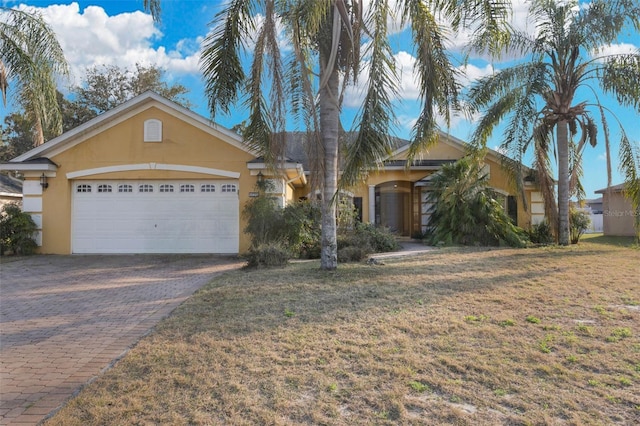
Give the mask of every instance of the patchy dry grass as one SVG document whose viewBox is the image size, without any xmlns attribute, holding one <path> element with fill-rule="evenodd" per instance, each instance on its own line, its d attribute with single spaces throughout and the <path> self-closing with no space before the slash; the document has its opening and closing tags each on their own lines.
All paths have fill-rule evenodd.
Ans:
<svg viewBox="0 0 640 426">
<path fill-rule="evenodd" d="M 111 370 L 88 386 L 46 424 L 53 425 L 120 424 L 329 424 L 334 425 L 353 424 L 639 424 L 640 416 L 640 250 L 586 240 L 577 247 L 525 249 L 444 249 L 417 256 L 385 259 L 386 266 L 344 265 L 336 273 L 319 272 L 317 262 L 296 263 L 283 270 L 239 271 L 218 278 L 185 303 Z"/>
</svg>

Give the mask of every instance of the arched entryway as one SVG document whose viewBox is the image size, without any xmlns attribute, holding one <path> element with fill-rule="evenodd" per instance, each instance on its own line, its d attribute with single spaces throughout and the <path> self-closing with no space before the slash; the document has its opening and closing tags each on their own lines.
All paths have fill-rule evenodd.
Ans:
<svg viewBox="0 0 640 426">
<path fill-rule="evenodd" d="M 376 225 L 384 226 L 389 228 L 394 233 L 407 236 L 411 234 L 411 210 L 412 183 L 408 181 L 391 181 L 380 184 L 375 187 L 375 221 Z"/>
</svg>

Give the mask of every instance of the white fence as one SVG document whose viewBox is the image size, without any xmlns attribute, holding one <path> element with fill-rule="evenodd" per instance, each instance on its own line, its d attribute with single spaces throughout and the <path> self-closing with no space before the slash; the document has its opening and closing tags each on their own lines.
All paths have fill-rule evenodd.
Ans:
<svg viewBox="0 0 640 426">
<path fill-rule="evenodd" d="M 603 215 L 602 213 L 596 214 L 592 213 L 591 212 L 590 217 L 591 222 L 589 228 L 586 232 L 591 233 L 602 233 L 603 231 Z"/>
</svg>

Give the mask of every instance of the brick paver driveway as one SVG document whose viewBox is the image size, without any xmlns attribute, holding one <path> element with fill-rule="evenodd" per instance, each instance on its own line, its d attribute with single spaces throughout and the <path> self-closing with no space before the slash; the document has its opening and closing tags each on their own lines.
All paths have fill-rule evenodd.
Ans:
<svg viewBox="0 0 640 426">
<path fill-rule="evenodd" d="M 239 267 L 240 263 L 237 259 L 223 256 L 132 255 L 128 256 L 35 256 L 0 265 L 0 424 L 36 424 L 58 407 L 85 383 L 102 372 L 121 356 L 159 321 L 216 274 Z"/>
</svg>

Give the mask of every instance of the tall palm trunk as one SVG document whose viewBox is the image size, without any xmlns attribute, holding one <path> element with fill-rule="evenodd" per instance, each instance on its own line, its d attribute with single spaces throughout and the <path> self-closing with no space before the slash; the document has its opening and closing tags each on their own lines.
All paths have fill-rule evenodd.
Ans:
<svg viewBox="0 0 640 426">
<path fill-rule="evenodd" d="M 339 78 L 338 71 L 336 67 L 332 69 L 325 69 L 324 72 L 330 72 L 331 74 L 326 85 L 319 91 L 320 127 L 324 152 L 324 179 L 322 205 L 321 254 L 321 270 L 335 270 L 337 266 L 337 229 L 335 196 L 337 191 L 338 171 L 338 134 L 340 113 L 338 103 L 338 94 Z M 326 64 L 326 58 L 320 59 Z"/>
<path fill-rule="evenodd" d="M 568 135 L 568 122 L 563 120 L 558 122 L 557 129 L 558 159 L 558 241 L 560 245 L 569 245 L 569 187 L 570 183 L 569 168 Z"/>
</svg>

